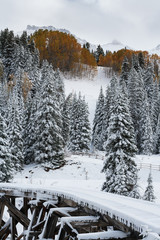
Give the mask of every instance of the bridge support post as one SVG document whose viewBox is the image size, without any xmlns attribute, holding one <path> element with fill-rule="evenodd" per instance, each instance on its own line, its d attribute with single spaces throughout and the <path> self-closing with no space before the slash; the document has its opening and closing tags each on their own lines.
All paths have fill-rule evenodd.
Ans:
<svg viewBox="0 0 160 240">
<path fill-rule="evenodd" d="M 16 224 L 15 219 L 12 214 L 10 214 L 11 216 L 11 240 L 15 240 L 16 232 Z M 11 202 L 15 208 L 15 198 L 13 197 L 11 197 Z"/>
<path fill-rule="evenodd" d="M 0 229 L 2 226 L 2 221 L 4 210 L 4 205 L 1 201 L 0 206 Z"/>
</svg>

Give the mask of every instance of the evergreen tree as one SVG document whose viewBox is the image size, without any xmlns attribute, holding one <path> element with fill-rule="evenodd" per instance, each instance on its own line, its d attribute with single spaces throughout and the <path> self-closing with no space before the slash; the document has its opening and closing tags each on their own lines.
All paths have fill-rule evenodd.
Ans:
<svg viewBox="0 0 160 240">
<path fill-rule="evenodd" d="M 130 69 L 128 60 L 126 56 L 125 56 L 122 63 L 122 68 L 120 78 L 120 85 L 122 85 L 122 82 L 125 82 L 126 86 L 128 85 L 129 71 Z"/>
<path fill-rule="evenodd" d="M 92 143 L 95 148 L 96 149 L 101 151 L 104 150 L 103 147 L 104 142 L 103 141 L 103 127 L 104 111 L 104 98 L 103 91 L 102 87 L 101 87 L 98 99 L 96 106 L 95 114 L 93 122 L 93 126 L 92 139 Z"/>
<path fill-rule="evenodd" d="M 70 137 L 69 146 L 69 150 L 75 152 L 86 152 L 89 150 L 90 146 L 90 129 L 88 117 L 88 107 L 84 99 L 82 99 L 80 93 L 78 99 L 77 98 L 76 93 L 73 98 L 72 108 L 71 113 L 71 120 L 70 125 L 71 123 L 70 132 Z"/>
<path fill-rule="evenodd" d="M 144 78 L 144 86 L 147 92 L 147 94 L 150 110 L 151 108 L 152 102 L 152 98 L 154 91 L 154 77 L 155 79 L 153 65 L 152 63 L 148 63 L 148 65 L 145 70 L 144 73 L 143 80 Z"/>
<path fill-rule="evenodd" d="M 159 94 L 157 81 L 155 80 L 154 84 L 153 85 L 153 92 L 151 104 L 150 115 L 151 113 L 151 120 L 152 130 L 155 135 L 155 133 L 158 120 L 158 116 L 160 112 L 160 94 Z"/>
<path fill-rule="evenodd" d="M 28 39 L 27 32 L 25 31 L 23 31 L 22 35 L 20 37 L 20 41 L 21 45 L 25 48 L 27 48 L 28 44 Z"/>
<path fill-rule="evenodd" d="M 139 64 L 142 69 L 146 68 L 145 67 L 145 61 L 144 56 L 142 52 L 139 52 L 138 57 Z"/>
<path fill-rule="evenodd" d="M 95 58 L 98 64 L 99 60 L 100 55 L 104 56 L 104 50 L 103 49 L 99 44 L 95 52 L 94 53 Z"/>
<path fill-rule="evenodd" d="M 115 75 L 111 78 L 110 84 L 107 88 L 106 92 L 106 96 L 104 100 L 104 106 L 103 113 L 104 111 L 103 124 L 103 138 L 104 146 L 103 146 L 105 149 L 105 142 L 107 141 L 108 135 L 109 120 L 111 115 L 111 110 L 112 106 L 114 103 L 114 97 L 116 93 L 118 84 L 118 80 Z"/>
<path fill-rule="evenodd" d="M 51 66 L 45 70 L 45 77 L 41 93 L 41 97 L 39 105 L 37 110 L 35 126 L 36 135 L 35 150 L 35 161 L 38 163 L 44 163 L 49 164 L 53 166 L 61 166 L 64 162 L 64 146 L 62 134 L 62 117 L 60 109 L 60 105 L 56 96 L 55 81 L 56 81 L 53 69 Z"/>
<path fill-rule="evenodd" d="M 126 99 L 126 95 L 123 94 L 122 90 L 118 90 L 115 95 L 114 99 L 114 103 L 111 108 L 111 115 L 109 120 L 108 135 L 108 139 L 106 143 L 106 159 L 102 170 L 106 176 L 106 180 L 103 185 L 102 190 L 113 193 L 115 193 L 127 196 L 133 191 L 137 183 L 137 170 L 136 165 L 134 160 L 135 154 L 137 150 L 135 143 L 134 135 L 134 131 L 129 109 L 128 104 L 128 100 Z"/>
<path fill-rule="evenodd" d="M 21 170 L 24 162 L 23 142 L 22 129 L 23 129 L 22 122 L 20 118 L 20 114 L 21 108 L 19 108 L 16 90 L 15 89 L 13 93 L 14 94 L 10 93 L 10 98 L 9 102 L 11 106 L 9 108 L 9 122 L 7 131 L 9 136 L 9 143 L 10 149 L 12 156 L 12 163 L 14 163 L 14 166 L 15 170 Z"/>
<path fill-rule="evenodd" d="M 152 177 L 151 172 L 150 172 L 147 180 L 148 184 L 145 191 L 143 198 L 145 200 L 149 201 L 154 202 L 155 199 L 153 186 L 152 183 Z"/>
<path fill-rule="evenodd" d="M 128 92 L 129 102 L 131 114 L 132 119 L 135 133 L 136 140 L 136 144 L 140 152 L 141 142 L 141 132 L 142 124 L 141 126 L 142 120 L 141 122 L 142 116 L 142 110 L 144 105 L 144 101 L 145 97 L 144 98 L 145 93 L 143 80 L 141 74 L 136 72 L 136 71 L 133 67 L 130 72 L 128 84 Z"/>
<path fill-rule="evenodd" d="M 64 141 L 65 146 L 67 147 L 69 143 L 70 126 L 71 111 L 72 103 L 72 94 L 69 94 L 65 100 L 63 106 L 62 112 L 63 122 L 62 133 Z"/>
<path fill-rule="evenodd" d="M 13 55 L 14 57 L 14 49 L 15 45 L 14 40 L 14 35 L 13 31 L 10 31 L 8 34 L 8 36 L 5 42 L 5 45 L 3 51 L 3 63 L 5 67 L 5 71 L 7 75 L 8 76 L 13 73 L 12 64 L 12 63 L 14 60 Z"/>
<path fill-rule="evenodd" d="M 159 115 L 157 124 L 156 131 L 154 137 L 154 152 L 155 154 L 159 154 L 160 152 L 160 113 Z"/>
<path fill-rule="evenodd" d="M 4 117 L 5 119 L 7 112 L 7 98 L 8 94 L 7 89 L 5 85 L 5 83 L 0 82 L 0 112 L 3 118 Z"/>
<path fill-rule="evenodd" d="M 88 104 L 85 102 L 85 98 L 81 99 L 81 95 L 79 98 L 80 113 L 81 111 L 80 122 L 79 120 L 80 124 L 81 139 L 80 146 L 81 152 L 88 152 L 90 150 L 91 138 L 91 132 L 89 118 Z"/>
<path fill-rule="evenodd" d="M 35 124 L 34 126 L 35 118 L 35 114 L 37 109 L 35 107 L 35 98 L 31 99 L 31 94 L 29 93 L 27 97 L 27 100 L 25 105 L 24 118 L 24 129 L 23 133 L 24 145 L 24 163 L 26 164 L 33 163 L 34 161 L 34 152 L 35 136 L 36 138 L 35 131 Z"/>
<path fill-rule="evenodd" d="M 80 151 L 79 144 L 80 138 L 79 121 L 79 117 L 80 113 L 79 112 L 79 108 L 77 96 L 75 93 L 73 97 L 71 112 L 70 125 L 69 143 L 69 150 L 73 152 Z"/>
<path fill-rule="evenodd" d="M 134 54 L 132 56 L 132 66 L 136 71 L 137 73 L 141 72 L 141 68 L 138 60 L 138 56 Z"/>
<path fill-rule="evenodd" d="M 59 69 L 58 68 L 55 72 L 56 86 L 56 92 L 57 96 L 61 109 L 62 109 L 65 99 L 64 83 L 63 79 L 60 73 Z"/>
<path fill-rule="evenodd" d="M 141 128 L 139 129 L 141 137 L 141 142 L 140 153 L 150 155 L 153 153 L 153 133 L 151 123 L 149 108 L 147 99 L 147 95 L 145 94 L 144 96 L 145 98 L 143 102 L 144 102 L 144 105 L 141 114 Z"/>
<path fill-rule="evenodd" d="M 11 155 L 9 145 L 9 143 L 6 131 L 6 126 L 5 121 L 0 112 L 0 182 L 7 182 L 12 178 L 13 174 L 13 163 L 11 163 Z"/>
</svg>

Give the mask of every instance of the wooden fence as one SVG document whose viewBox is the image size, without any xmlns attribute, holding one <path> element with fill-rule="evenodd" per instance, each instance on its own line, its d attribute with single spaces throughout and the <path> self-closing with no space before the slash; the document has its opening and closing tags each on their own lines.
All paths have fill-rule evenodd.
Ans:
<svg viewBox="0 0 160 240">
<path fill-rule="evenodd" d="M 160 165 L 156 164 L 152 164 L 143 162 L 141 163 L 137 163 L 138 170 L 139 169 L 148 169 L 160 171 Z M 74 155 L 80 155 L 84 156 L 93 157 L 96 159 L 99 159 L 104 160 L 105 158 L 105 156 L 100 155 L 93 153 L 82 153 L 79 152 L 75 153 L 71 153 Z"/>
</svg>

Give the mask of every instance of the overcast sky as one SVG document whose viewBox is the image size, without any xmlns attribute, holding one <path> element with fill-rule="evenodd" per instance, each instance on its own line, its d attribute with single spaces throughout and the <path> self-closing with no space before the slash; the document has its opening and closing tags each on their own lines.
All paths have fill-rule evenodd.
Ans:
<svg viewBox="0 0 160 240">
<path fill-rule="evenodd" d="M 25 30 L 27 25 L 47 26 L 51 25 L 57 28 L 65 28 L 75 35 L 92 43 L 97 44 L 103 44 L 111 42 L 115 39 L 133 48 L 145 50 L 151 49 L 157 46 L 160 42 L 160 0 L 0 0 L 0 29 L 2 30 L 8 27 L 10 30 L 14 30 L 15 32 Z"/>
</svg>

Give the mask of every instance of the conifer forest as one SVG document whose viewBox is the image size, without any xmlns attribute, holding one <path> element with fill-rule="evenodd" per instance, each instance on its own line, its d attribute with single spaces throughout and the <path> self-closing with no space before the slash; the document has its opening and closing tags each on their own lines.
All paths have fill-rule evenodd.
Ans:
<svg viewBox="0 0 160 240">
<path fill-rule="evenodd" d="M 140 198 L 137 181 L 138 177 L 138 170 L 134 159 L 136 154 L 145 155 L 160 154 L 160 85 L 156 60 L 144 52 L 137 52 L 124 49 L 120 51 L 120 61 L 118 53 L 114 53 L 115 58 L 110 52 L 104 53 L 99 45 L 95 52 L 91 51 L 89 45 L 80 46 L 73 37 L 66 34 L 54 33 L 41 30 L 29 37 L 25 31 L 21 36 L 14 35 L 13 31 L 6 29 L 0 32 L 0 182 L 9 182 L 15 173 L 22 170 L 23 166 L 34 163 L 53 168 L 61 167 L 66 164 L 65 156 L 68 152 L 73 153 L 81 153 L 106 152 L 102 171 L 105 175 L 105 181 L 101 190 L 108 192 L 136 198 Z M 101 87 L 96 104 L 93 126 L 89 123 L 89 108 L 84 96 L 80 93 L 71 93 L 66 96 L 64 87 L 63 74 L 69 72 L 74 75 L 86 73 L 96 74 L 96 66 L 104 66 L 108 69 L 112 69 L 112 76 L 109 84 L 105 90 Z M 152 176 L 150 172 L 147 188 L 143 198 L 153 202 L 155 198 L 153 191 Z M 59 39 L 60 48 L 53 42 L 45 41 L 49 39 Z M 61 49 L 56 56 L 57 48 Z M 108 64 L 113 57 L 112 65 Z M 71 43 L 72 48 L 68 47 Z"/>
</svg>

